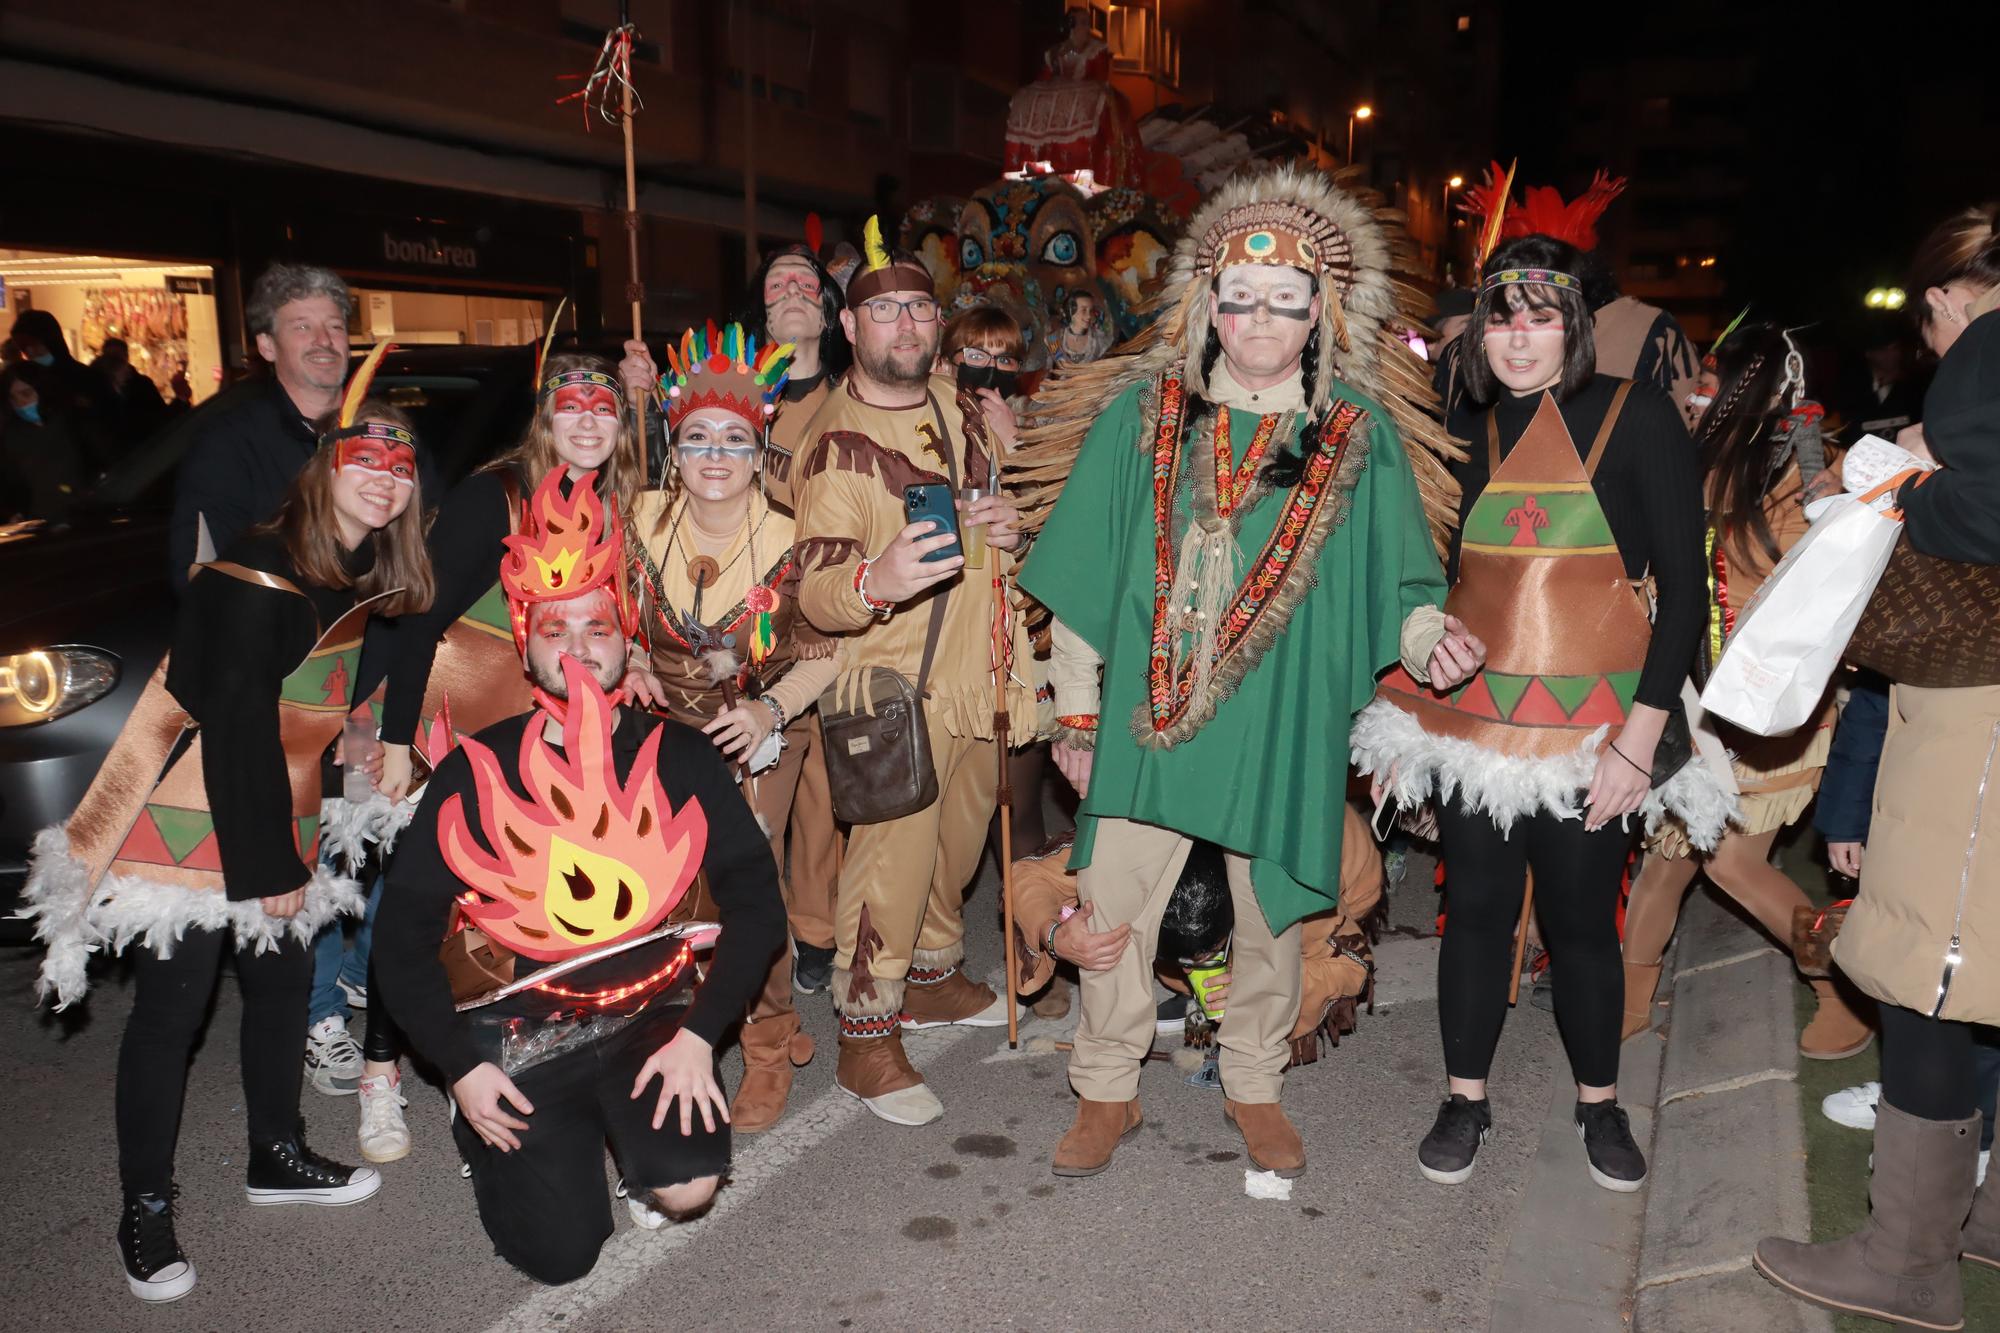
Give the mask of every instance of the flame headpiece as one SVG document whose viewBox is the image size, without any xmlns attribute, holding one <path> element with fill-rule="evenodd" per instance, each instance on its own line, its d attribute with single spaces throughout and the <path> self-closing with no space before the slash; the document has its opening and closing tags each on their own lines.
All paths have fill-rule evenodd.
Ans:
<svg viewBox="0 0 2000 1333">
<path fill-rule="evenodd" d="M 638 618 L 624 574 L 623 528 L 614 506 L 598 496 L 594 470 L 572 483 L 566 496 L 562 484 L 567 471 L 559 465 L 542 480 L 524 511 L 521 532 L 505 538 L 499 579 L 509 603 L 517 648 L 526 653 L 528 612 L 534 603 L 568 600 L 601 588 L 609 592 L 617 605 L 622 629 L 628 637 L 637 630 Z"/>
<path fill-rule="evenodd" d="M 754 334 L 747 333 L 741 324 L 732 323 L 720 329 L 711 320 L 705 329 L 688 329 L 677 347 L 670 343 L 665 350 L 670 368 L 661 377 L 656 396 L 665 413 L 670 435 L 687 415 L 702 408 L 721 408 L 734 412 L 759 429 L 777 410 L 777 401 L 787 382 L 795 344 L 787 343 L 759 348 Z"/>
<path fill-rule="evenodd" d="M 458 899 L 462 912 L 491 938 L 516 953 L 550 963 L 653 930 L 685 895 L 702 867 L 708 828 L 705 812 L 693 798 L 674 811 L 657 774 L 661 730 L 655 727 L 642 744 L 625 781 L 618 780 L 613 749 L 615 709 L 586 668 L 569 657 L 563 659 L 569 702 L 560 752 L 545 740 L 541 715 L 532 715 L 521 740 L 519 772 L 525 798 L 509 782 L 494 752 L 474 738 L 462 742 L 473 776 L 484 846 L 471 833 L 462 794 L 451 795 L 439 812 L 438 839 L 445 864 L 467 887 Z"/>
</svg>

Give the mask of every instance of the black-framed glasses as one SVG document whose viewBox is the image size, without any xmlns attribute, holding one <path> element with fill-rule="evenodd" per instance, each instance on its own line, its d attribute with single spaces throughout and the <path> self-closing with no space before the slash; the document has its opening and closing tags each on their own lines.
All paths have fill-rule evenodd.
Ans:
<svg viewBox="0 0 2000 1333">
<path fill-rule="evenodd" d="M 920 297 L 905 301 L 898 301 L 892 298 L 883 297 L 866 301 L 863 306 L 872 322 L 879 324 L 894 324 L 906 311 L 915 324 L 928 324 L 936 321 L 940 313 L 940 305 L 934 297 Z"/>
<path fill-rule="evenodd" d="M 983 349 L 974 347 L 961 348 L 958 355 L 962 364 L 976 368 L 993 367 L 1003 370 L 1012 371 L 1020 369 L 1020 358 L 1007 354 L 989 352 Z"/>
</svg>

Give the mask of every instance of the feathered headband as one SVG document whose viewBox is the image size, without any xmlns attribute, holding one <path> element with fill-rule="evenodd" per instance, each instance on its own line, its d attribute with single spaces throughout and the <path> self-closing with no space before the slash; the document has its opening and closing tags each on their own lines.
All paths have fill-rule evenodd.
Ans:
<svg viewBox="0 0 2000 1333">
<path fill-rule="evenodd" d="M 849 309 L 854 309 L 882 294 L 895 291 L 915 291 L 935 296 L 935 283 L 928 269 L 917 261 L 895 258 L 884 244 L 879 219 L 871 215 L 863 228 L 863 261 L 846 285 L 846 303 Z"/>
<path fill-rule="evenodd" d="M 672 432 L 687 415 L 699 409 L 719 407 L 736 413 L 756 428 L 777 412 L 777 401 L 787 382 L 795 345 L 787 343 L 759 348 L 754 334 L 746 333 L 742 325 L 734 322 L 720 329 L 711 320 L 704 329 L 687 329 L 677 347 L 670 343 L 665 350 L 669 368 L 661 377 L 655 394 Z"/>
<path fill-rule="evenodd" d="M 356 422 L 360 408 L 366 400 L 381 362 L 395 344 L 383 341 L 375 346 L 357 369 L 344 395 L 333 427 L 320 436 L 321 444 L 368 435 L 415 447 L 415 438 L 412 433 L 398 426 L 383 422 Z"/>
</svg>

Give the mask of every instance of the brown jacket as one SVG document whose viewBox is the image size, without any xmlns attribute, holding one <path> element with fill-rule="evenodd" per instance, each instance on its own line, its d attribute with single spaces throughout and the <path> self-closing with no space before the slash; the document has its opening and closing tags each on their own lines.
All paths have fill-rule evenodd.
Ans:
<svg viewBox="0 0 2000 1333">
<path fill-rule="evenodd" d="M 1362 995 L 1371 976 L 1367 966 L 1342 952 L 1341 948 L 1370 957 L 1366 936 L 1358 924 L 1374 911 L 1383 894 L 1383 863 L 1366 822 L 1353 807 L 1344 805 L 1340 910 L 1310 916 L 1301 923 L 1300 942 L 1302 958 L 1301 1007 L 1293 1037 L 1301 1037 L 1317 1025 L 1331 1001 Z M 1062 908 L 1078 904 L 1077 878 L 1068 868 L 1071 839 L 1068 834 L 1013 864 L 1012 894 L 1021 995 L 1032 994 L 1050 982 L 1056 961 L 1042 950 L 1050 925 L 1058 921 Z M 1161 979 L 1173 989 L 1186 992 L 1186 982 L 1176 969 L 1162 970 Z"/>
<path fill-rule="evenodd" d="M 1860 891 L 1833 948 L 1836 962 L 1863 991 L 1880 1000 L 1953 1021 L 2000 1024 L 2000 781 L 2000 686 L 1926 690 L 1898 684 L 1892 690 L 1888 732 L 1881 758 Z M 1963 959 L 1953 970 L 1946 961 L 1955 938 Z M 1940 1000 L 1948 969 L 1951 983 Z"/>
</svg>

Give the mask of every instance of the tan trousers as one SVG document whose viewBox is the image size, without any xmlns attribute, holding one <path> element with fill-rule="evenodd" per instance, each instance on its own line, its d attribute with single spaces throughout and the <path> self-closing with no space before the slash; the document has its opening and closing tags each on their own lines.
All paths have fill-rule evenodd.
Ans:
<svg viewBox="0 0 2000 1333">
<path fill-rule="evenodd" d="M 1079 898 L 1098 932 L 1130 922 L 1134 932 L 1115 966 L 1103 972 L 1080 971 L 1081 1017 L 1069 1066 L 1070 1082 L 1080 1096 L 1095 1101 L 1122 1102 L 1136 1098 L 1142 1061 L 1152 1045 L 1156 1014 L 1151 973 L 1163 913 L 1192 846 L 1192 840 L 1171 830 L 1132 820 L 1098 819 L 1091 865 L 1079 873 Z M 1235 918 L 1230 957 L 1231 985 L 1218 1035 L 1219 1068 L 1227 1097 L 1239 1103 L 1274 1103 L 1280 1099 L 1291 1034 L 1299 1015 L 1301 990 L 1300 927 L 1296 924 L 1274 937 L 1253 892 L 1249 859 L 1230 853 L 1225 859 Z"/>
<path fill-rule="evenodd" d="M 941 795 L 929 808 L 895 821 L 852 826 L 841 870 L 836 913 L 837 969 L 855 972 L 854 992 L 842 1010 L 857 1017 L 899 1010 L 903 984 L 913 960 L 930 967 L 953 966 L 963 958 L 963 904 L 966 888 L 977 869 L 995 808 L 998 782 L 996 741 L 953 737 L 932 720 L 929 735 Z M 894 983 L 874 987 L 864 977 Z"/>
<path fill-rule="evenodd" d="M 834 945 L 835 894 L 840 872 L 842 840 L 833 815 L 824 750 L 824 733 L 816 709 L 808 718 L 809 739 L 806 743 L 791 812 L 789 857 L 779 848 L 785 900 L 792 935 L 803 944 L 824 948 Z"/>
</svg>

